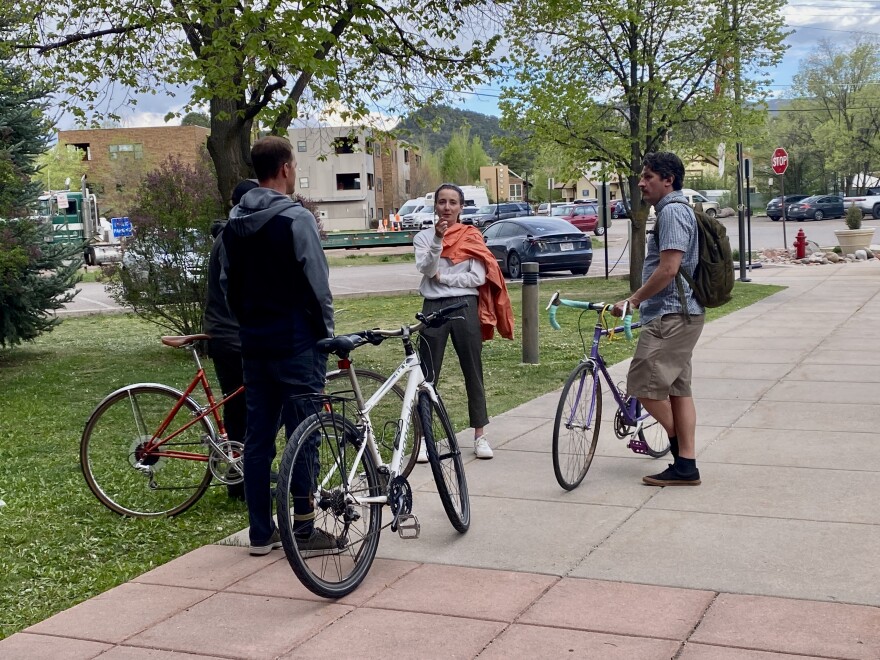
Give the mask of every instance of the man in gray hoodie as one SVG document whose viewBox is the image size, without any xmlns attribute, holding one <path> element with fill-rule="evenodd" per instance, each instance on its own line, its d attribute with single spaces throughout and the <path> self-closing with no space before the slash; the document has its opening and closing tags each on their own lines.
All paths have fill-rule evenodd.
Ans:
<svg viewBox="0 0 880 660">
<path fill-rule="evenodd" d="M 323 391 L 327 358 L 316 350 L 317 340 L 333 336 L 334 325 L 328 266 L 322 249 L 314 216 L 289 197 L 294 191 L 296 165 L 289 141 L 274 135 L 255 142 L 250 155 L 260 186 L 246 193 L 230 214 L 230 219 L 222 235 L 223 245 L 219 255 L 222 270 L 220 280 L 230 308 L 239 324 L 247 409 L 244 461 L 245 490 L 250 522 L 250 554 L 263 555 L 282 545 L 273 521 L 270 488 L 270 468 L 276 452 L 275 437 L 280 413 L 288 437 L 305 417 L 314 412 L 310 404 L 294 397 Z M 313 526 L 314 510 L 299 510 L 295 506 L 295 533 L 301 548 L 320 549 L 335 547 L 336 539 Z M 312 486 L 307 475 L 295 475 L 294 499 L 308 507 L 306 495 Z"/>
</svg>

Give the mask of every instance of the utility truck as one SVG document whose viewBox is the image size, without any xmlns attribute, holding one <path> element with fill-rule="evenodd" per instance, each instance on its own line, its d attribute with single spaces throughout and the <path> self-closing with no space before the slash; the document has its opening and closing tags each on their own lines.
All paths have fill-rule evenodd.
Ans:
<svg viewBox="0 0 880 660">
<path fill-rule="evenodd" d="M 96 197 L 88 188 L 86 175 L 81 178 L 81 191 L 47 191 L 39 197 L 36 214 L 39 221 L 51 226 L 51 236 L 46 239 L 52 242 L 83 243 L 83 260 L 88 265 L 98 265 L 121 261 L 121 249 L 120 236 L 130 235 L 130 226 L 127 218 L 113 219 L 118 221 L 112 224 L 99 216 Z"/>
</svg>

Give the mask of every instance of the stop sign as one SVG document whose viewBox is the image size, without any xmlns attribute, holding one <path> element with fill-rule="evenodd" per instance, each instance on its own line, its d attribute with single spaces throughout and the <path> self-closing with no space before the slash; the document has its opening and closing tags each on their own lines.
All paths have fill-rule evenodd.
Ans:
<svg viewBox="0 0 880 660">
<path fill-rule="evenodd" d="M 780 175 L 784 174 L 787 169 L 788 163 L 788 156 L 787 152 L 784 148 L 780 147 L 774 150 L 771 162 L 772 168 L 776 174 Z"/>
</svg>

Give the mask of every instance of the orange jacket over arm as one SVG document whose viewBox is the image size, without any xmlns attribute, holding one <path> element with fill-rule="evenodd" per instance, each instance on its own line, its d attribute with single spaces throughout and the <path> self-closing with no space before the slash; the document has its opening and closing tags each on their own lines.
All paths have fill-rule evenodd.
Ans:
<svg viewBox="0 0 880 660">
<path fill-rule="evenodd" d="M 486 282 L 479 287 L 479 314 L 483 341 L 492 339 L 496 328 L 503 338 L 514 339 L 514 322 L 512 306 L 503 275 L 494 256 L 488 248 L 480 231 L 473 226 L 456 223 L 447 229 L 443 241 L 441 256 L 455 263 L 470 259 L 480 260 L 486 267 Z"/>
</svg>

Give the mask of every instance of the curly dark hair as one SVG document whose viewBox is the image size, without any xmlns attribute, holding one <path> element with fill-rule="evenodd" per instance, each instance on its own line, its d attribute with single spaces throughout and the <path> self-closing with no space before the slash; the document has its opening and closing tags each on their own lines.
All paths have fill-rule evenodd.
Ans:
<svg viewBox="0 0 880 660">
<path fill-rule="evenodd" d="M 683 186 L 683 181 L 685 173 L 685 168 L 680 158 L 675 154 L 671 152 L 653 152 L 645 155 L 643 162 L 643 166 L 648 168 L 657 174 L 662 178 L 673 178 L 673 190 L 681 190 Z"/>
</svg>

